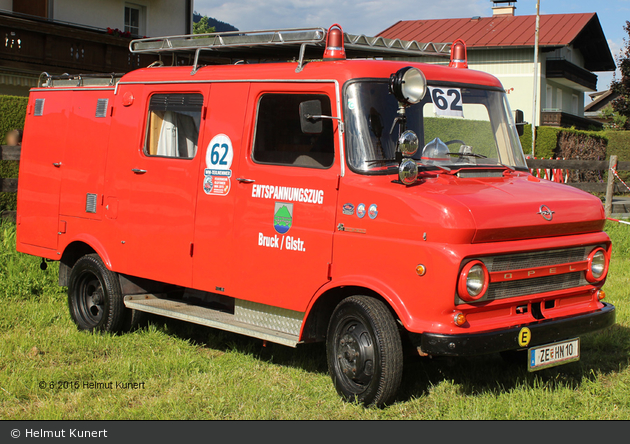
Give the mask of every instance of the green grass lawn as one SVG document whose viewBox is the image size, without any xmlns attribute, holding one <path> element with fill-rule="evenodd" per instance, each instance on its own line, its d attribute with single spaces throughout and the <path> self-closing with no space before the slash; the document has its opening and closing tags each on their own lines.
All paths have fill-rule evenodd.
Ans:
<svg viewBox="0 0 630 444">
<path fill-rule="evenodd" d="M 273 344 L 263 347 L 262 341 L 153 316 L 146 328 L 124 335 L 92 334 L 77 331 L 69 316 L 64 288 L 57 287 L 58 267 L 53 263 L 45 273 L 40 270 L 38 258 L 15 253 L 15 225 L 4 222 L 0 227 L 0 419 L 38 420 L 59 419 L 427 419 L 630 419 L 630 311 L 630 226 L 608 222 L 607 230 L 613 240 L 614 252 L 606 287 L 607 301 L 617 306 L 617 324 L 607 330 L 582 336 L 581 361 L 529 374 L 524 366 L 504 363 L 498 355 L 461 359 L 416 360 L 407 366 L 400 397 L 394 405 L 381 410 L 346 404 L 340 400 L 327 373 L 324 345 L 306 345 L 293 349 Z M 137 389 L 116 388 L 116 383 L 144 383 Z M 90 382 L 112 384 L 112 388 L 82 386 Z"/>
</svg>

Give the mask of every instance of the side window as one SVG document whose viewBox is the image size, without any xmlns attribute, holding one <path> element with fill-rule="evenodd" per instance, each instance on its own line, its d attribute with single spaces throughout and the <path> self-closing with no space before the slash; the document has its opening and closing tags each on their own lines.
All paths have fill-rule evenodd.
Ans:
<svg viewBox="0 0 630 444">
<path fill-rule="evenodd" d="M 191 159 L 195 157 L 197 147 L 203 102 L 203 95 L 195 93 L 188 94 L 155 94 L 151 96 L 149 107 L 146 140 L 144 149 L 146 155 L 151 156 Z"/>
<path fill-rule="evenodd" d="M 255 162 L 259 163 L 317 168 L 329 168 L 334 162 L 334 147 L 333 124 L 331 119 L 322 119 L 323 129 L 320 134 L 307 134 L 302 131 L 300 120 L 299 108 L 301 102 L 316 100 L 321 103 L 322 115 L 331 116 L 331 106 L 329 97 L 325 95 L 313 94 L 265 94 L 260 98 L 258 106 L 256 128 L 252 157 Z"/>
</svg>

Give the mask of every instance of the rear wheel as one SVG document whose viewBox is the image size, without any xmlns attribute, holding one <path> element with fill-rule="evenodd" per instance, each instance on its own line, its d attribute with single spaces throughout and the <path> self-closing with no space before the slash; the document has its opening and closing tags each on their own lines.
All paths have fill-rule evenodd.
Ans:
<svg viewBox="0 0 630 444">
<path fill-rule="evenodd" d="M 70 274 L 68 289 L 68 302 L 71 316 L 73 320 L 81 330 L 115 332 L 122 330 L 129 321 L 131 314 L 124 306 L 123 297 L 117 274 L 109 270 L 97 254 L 91 254 L 82 257 L 75 263 Z"/>
<path fill-rule="evenodd" d="M 337 390 L 344 400 L 381 407 L 393 401 L 400 386 L 403 368 L 403 356 L 401 338 L 394 318 L 384 303 L 376 299 L 365 296 L 353 296 L 341 301 L 334 311 L 329 325 L 327 337 L 327 351 L 329 372 Z"/>
</svg>

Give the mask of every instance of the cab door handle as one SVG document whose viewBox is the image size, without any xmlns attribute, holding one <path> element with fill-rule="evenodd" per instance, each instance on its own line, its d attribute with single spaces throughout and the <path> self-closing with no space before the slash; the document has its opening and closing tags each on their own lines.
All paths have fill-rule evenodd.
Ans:
<svg viewBox="0 0 630 444">
<path fill-rule="evenodd" d="M 61 164 L 62 166 L 61 162 L 57 162 L 53 163 L 53 166 L 57 168 L 60 168 Z"/>
<path fill-rule="evenodd" d="M 242 183 L 254 183 L 255 181 L 254 179 L 242 178 L 237 178 L 237 182 L 238 181 Z"/>
<path fill-rule="evenodd" d="M 132 171 L 133 172 L 136 174 L 144 174 L 148 171 L 147 170 L 135 168 L 133 168 Z"/>
</svg>

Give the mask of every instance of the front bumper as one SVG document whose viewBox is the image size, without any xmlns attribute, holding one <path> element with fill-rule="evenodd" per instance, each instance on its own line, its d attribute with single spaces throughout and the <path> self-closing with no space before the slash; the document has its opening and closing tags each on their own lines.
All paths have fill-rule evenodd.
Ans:
<svg viewBox="0 0 630 444">
<path fill-rule="evenodd" d="M 493 353 L 510 350 L 522 349 L 518 342 L 518 335 L 523 327 L 527 327 L 531 332 L 531 339 L 527 347 L 531 347 L 568 339 L 611 326 L 615 323 L 615 309 L 613 305 L 604 303 L 604 307 L 597 311 L 582 315 L 554 320 L 545 320 L 509 329 L 484 333 L 474 334 L 449 335 L 429 333 L 422 333 L 415 343 L 419 344 L 422 352 L 434 356 L 467 356 Z"/>
</svg>

